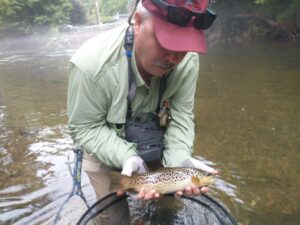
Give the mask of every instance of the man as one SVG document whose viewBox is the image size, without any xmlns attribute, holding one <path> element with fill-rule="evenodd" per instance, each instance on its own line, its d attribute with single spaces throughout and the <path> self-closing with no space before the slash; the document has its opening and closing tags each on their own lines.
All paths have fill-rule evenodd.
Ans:
<svg viewBox="0 0 300 225">
<path fill-rule="evenodd" d="M 132 49 L 124 49 L 125 35 L 129 33 L 127 27 L 118 28 L 102 34 L 84 44 L 71 59 L 68 96 L 68 105 L 69 127 L 73 139 L 84 151 L 83 168 L 88 175 L 99 199 L 113 190 L 111 170 L 121 169 L 123 174 L 130 176 L 133 172 L 142 173 L 147 171 L 144 160 L 140 157 L 139 144 L 128 141 L 125 128 L 127 127 L 129 118 L 136 118 L 142 113 L 157 113 L 157 104 L 168 118 L 163 125 L 163 145 L 162 162 L 164 166 L 173 167 L 182 166 L 195 167 L 206 171 L 212 174 L 217 174 L 217 171 L 192 158 L 194 135 L 193 111 L 194 97 L 199 69 L 199 58 L 198 53 L 206 53 L 205 35 L 203 30 L 210 26 L 215 18 L 214 14 L 206 9 L 209 0 L 142 0 L 139 4 L 135 13 L 133 30 L 134 38 Z M 125 201 L 123 205 L 113 209 L 101 218 L 102 224 L 128 224 L 128 209 Z M 191 195 L 209 191 L 206 187 L 198 188 L 194 186 L 190 186 L 176 194 L 180 195 L 185 194 Z M 160 197 L 154 189 L 148 192 L 141 190 L 138 198 L 146 200 Z M 167 79 L 161 100 L 159 91 L 163 76 Z M 131 73 L 133 77 L 135 89 L 128 100 L 131 91 L 132 82 L 128 78 Z M 142 134 L 138 132 L 132 135 L 138 137 Z M 162 123 L 163 116 L 159 118 Z"/>
</svg>

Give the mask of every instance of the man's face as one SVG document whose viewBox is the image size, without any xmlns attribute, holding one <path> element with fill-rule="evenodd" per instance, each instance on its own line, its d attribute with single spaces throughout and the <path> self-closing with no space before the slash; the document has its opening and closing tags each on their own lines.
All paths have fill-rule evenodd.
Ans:
<svg viewBox="0 0 300 225">
<path fill-rule="evenodd" d="M 140 14 L 136 14 L 135 19 L 135 51 L 137 66 L 141 74 L 145 76 L 146 75 L 162 76 L 168 72 L 174 67 L 179 64 L 186 54 L 186 52 L 173 52 L 166 49 L 162 48 L 157 40 L 154 32 L 153 21 L 152 16 L 150 16 L 142 23 L 141 19 Z"/>
</svg>

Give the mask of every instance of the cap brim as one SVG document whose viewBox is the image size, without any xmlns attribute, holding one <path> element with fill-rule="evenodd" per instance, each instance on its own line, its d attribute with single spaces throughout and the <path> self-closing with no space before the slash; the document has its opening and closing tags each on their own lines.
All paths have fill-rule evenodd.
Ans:
<svg viewBox="0 0 300 225">
<path fill-rule="evenodd" d="M 181 27 L 168 22 L 163 20 L 159 17 L 153 16 L 155 33 L 158 41 L 162 47 L 171 51 L 184 52 L 190 52 L 207 53 L 207 48 L 206 43 L 205 34 L 203 30 L 198 30 L 191 26 Z"/>
</svg>

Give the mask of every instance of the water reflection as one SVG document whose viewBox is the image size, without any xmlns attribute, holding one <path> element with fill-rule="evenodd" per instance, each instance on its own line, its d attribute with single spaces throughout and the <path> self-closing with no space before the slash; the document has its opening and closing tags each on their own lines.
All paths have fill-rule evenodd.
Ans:
<svg viewBox="0 0 300 225">
<path fill-rule="evenodd" d="M 243 204 L 239 206 L 235 203 L 229 203 L 230 208 L 236 208 L 236 214 L 242 224 L 296 224 L 299 218 L 297 214 L 299 210 L 299 195 L 294 194 L 300 183 L 299 175 L 295 172 L 299 169 L 299 140 L 300 128 L 299 124 L 300 102 L 299 52 L 296 47 L 280 44 L 253 44 L 236 46 L 228 44 L 229 45 L 216 46 L 207 57 L 203 57 L 202 75 L 200 77 L 197 95 L 199 105 L 196 109 L 198 143 L 204 155 L 217 162 L 222 171 L 222 177 L 237 187 L 237 193 Z"/>
<path fill-rule="evenodd" d="M 299 49 L 295 45 L 266 44 L 236 45 L 225 44 L 214 46 L 206 56 L 201 58 L 201 74 L 199 78 L 195 109 L 196 127 L 195 155 L 200 155 L 211 161 L 204 161 L 209 164 L 213 162 L 222 171 L 215 186 L 211 191 L 211 195 L 225 203 L 241 224 L 296 224 L 299 219 L 299 198 L 298 191 L 300 183 L 299 171 L 300 131 L 299 117 L 300 107 Z M 71 189 L 72 182 L 65 162 L 73 161 L 71 149 L 73 146 L 66 127 L 67 61 L 75 50 L 42 50 L 17 50 L 1 52 L 0 57 L 0 211 L 0 223 L 9 224 L 50 224 L 55 213 Z M 91 203 L 94 199 L 94 195 L 84 174 L 83 179 L 84 192 Z M 168 219 L 178 222 L 184 218 L 192 223 L 186 212 Z M 149 219 L 150 211 L 143 215 Z M 153 220 L 161 220 L 153 214 Z M 159 215 L 167 215 L 164 211 Z M 141 224 L 137 219 L 136 224 Z"/>
<path fill-rule="evenodd" d="M 57 177 L 60 177 L 60 171 L 65 171 L 64 167 L 66 160 L 66 155 L 71 145 L 71 141 L 66 131 L 65 122 L 66 121 L 65 98 L 61 98 L 64 94 L 65 88 L 56 86 L 59 82 L 65 84 L 66 78 L 62 79 L 61 75 L 66 73 L 66 61 L 71 53 L 65 54 L 64 56 L 66 60 L 59 66 L 59 62 L 55 61 L 52 66 L 47 65 L 52 62 L 45 55 L 43 56 L 39 53 L 34 54 L 30 53 L 16 54 L 10 52 L 11 55 L 7 54 L 2 54 L 0 63 L 4 65 L 1 68 L 0 87 L 1 99 L 0 125 L 1 133 L 0 139 L 1 147 L 1 174 L 0 179 L 1 185 L 0 200 L 0 221 L 6 224 L 14 224 L 26 217 L 25 221 L 32 221 L 33 216 L 37 211 L 39 215 L 47 213 L 41 209 L 52 201 L 57 188 Z M 69 182 L 60 182 L 62 186 L 68 187 L 70 183 L 69 174 L 63 174 Z M 47 67 L 49 71 L 41 73 L 41 67 Z M 56 73 L 52 75 L 51 67 L 55 68 Z M 58 89 L 62 90 L 59 93 L 54 91 Z M 19 223 L 24 225 L 24 221 Z"/>
</svg>

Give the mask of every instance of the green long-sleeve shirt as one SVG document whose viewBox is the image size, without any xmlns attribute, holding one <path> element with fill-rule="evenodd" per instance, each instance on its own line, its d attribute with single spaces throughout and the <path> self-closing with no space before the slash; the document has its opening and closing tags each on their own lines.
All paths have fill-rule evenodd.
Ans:
<svg viewBox="0 0 300 225">
<path fill-rule="evenodd" d="M 124 131 L 116 128 L 115 124 L 124 124 L 126 119 L 127 109 L 128 81 L 128 69 L 127 60 L 123 44 L 126 27 L 120 27 L 101 34 L 85 43 L 70 60 L 70 70 L 68 92 L 68 100 L 67 105 L 69 118 L 68 123 L 73 140 L 86 151 L 97 158 L 106 165 L 121 169 L 123 164 L 130 156 L 137 155 L 136 144 L 127 142 L 123 137 Z M 194 132 L 193 111 L 194 99 L 199 67 L 199 56 L 195 53 L 188 53 L 181 62 L 168 77 L 167 82 L 167 86 L 162 99 L 169 99 L 171 104 L 171 111 L 172 120 L 165 133 L 164 142 L 163 162 L 165 166 L 178 166 L 185 160 L 190 157 L 193 151 Z M 134 51 L 133 49 L 132 64 L 133 70 L 137 85 L 137 91 L 132 103 L 133 116 L 140 112 L 155 112 L 158 101 L 158 93 L 160 77 L 153 76 L 149 88 L 145 83 L 138 72 L 135 59 Z"/>
</svg>

